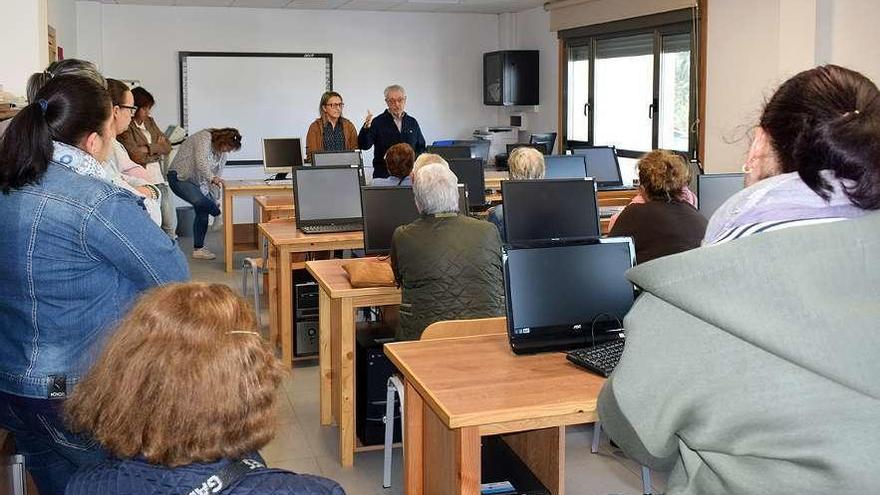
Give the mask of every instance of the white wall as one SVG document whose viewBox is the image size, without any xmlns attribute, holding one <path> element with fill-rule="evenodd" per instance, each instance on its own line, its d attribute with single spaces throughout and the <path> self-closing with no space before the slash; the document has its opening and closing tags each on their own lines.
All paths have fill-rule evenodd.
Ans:
<svg viewBox="0 0 880 495">
<path fill-rule="evenodd" d="M 3 21 L 0 30 L 0 84 L 7 91 L 19 96 L 24 96 L 27 78 L 33 73 L 44 69 L 48 62 L 47 0 L 2 0 Z"/>
<path fill-rule="evenodd" d="M 76 2 L 73 0 L 48 0 L 48 24 L 52 26 L 56 29 L 56 33 L 58 46 L 64 48 L 64 58 L 76 58 L 77 50 L 77 23 Z"/>
<path fill-rule="evenodd" d="M 401 83 L 408 91 L 408 110 L 419 122 L 427 141 L 448 138 L 467 138 L 478 125 L 494 124 L 498 117 L 497 108 L 482 106 L 482 52 L 497 50 L 499 36 L 498 19 L 496 15 L 263 9 L 169 7 L 114 5 L 78 2 L 78 56 L 95 61 L 108 77 L 139 80 L 157 99 L 153 113 L 160 126 L 179 121 L 178 51 L 331 52 L 334 58 L 334 88 L 343 95 L 346 103 L 345 114 L 359 127 L 368 108 L 376 115 L 384 109 L 382 90 L 391 83 Z M 264 177 L 260 167 L 227 167 L 226 177 Z M 278 112 L 305 112 L 317 115 L 319 93 L 298 108 L 279 108 Z M 251 221 L 249 200 L 243 200 L 237 207 L 236 221 Z"/>
<path fill-rule="evenodd" d="M 512 22 L 502 22 L 502 29 L 513 30 L 512 36 L 508 35 L 507 39 L 512 41 L 512 46 L 504 46 L 505 36 L 502 32 L 501 49 L 539 50 L 539 104 L 536 111 L 535 107 L 513 107 L 502 109 L 498 124 L 507 124 L 510 120 L 506 117 L 511 113 L 523 113 L 529 132 L 550 132 L 557 131 L 558 99 L 558 49 L 556 33 L 550 31 L 550 14 L 540 7 L 512 15 Z"/>
<path fill-rule="evenodd" d="M 880 34 L 877 29 L 880 24 L 880 3 L 876 0 L 823 0 L 827 5 L 828 14 L 826 19 L 820 20 L 820 28 L 824 21 L 829 27 L 827 41 L 820 40 L 820 44 L 826 42 L 829 49 L 827 62 L 833 63 L 860 71 L 876 83 L 880 85 Z M 820 62 L 827 61 L 820 58 Z M 824 2 L 819 0 L 820 5 Z"/>
</svg>

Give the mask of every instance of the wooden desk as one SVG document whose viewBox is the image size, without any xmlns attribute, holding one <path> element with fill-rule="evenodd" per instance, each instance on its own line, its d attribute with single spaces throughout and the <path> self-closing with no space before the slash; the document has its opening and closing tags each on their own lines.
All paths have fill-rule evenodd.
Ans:
<svg viewBox="0 0 880 495">
<path fill-rule="evenodd" d="M 554 495 L 564 494 L 565 426 L 596 421 L 596 400 L 605 379 L 582 370 L 567 362 L 563 353 L 547 353 L 516 357 L 509 349 L 507 337 L 503 335 L 484 336 L 386 344 L 385 352 L 405 377 L 404 494 L 444 495 L 457 494 L 476 495 L 480 493 L 480 437 L 502 433 L 507 443 Z"/>
<path fill-rule="evenodd" d="M 253 197 L 254 207 L 254 217 L 256 224 L 262 223 L 277 219 L 291 219 L 295 218 L 295 208 L 292 195 L 273 195 L 271 196 L 262 195 Z M 254 229 L 254 236 L 257 247 L 262 246 L 261 237 L 259 229 Z"/>
<path fill-rule="evenodd" d="M 291 182 L 281 181 L 268 182 L 261 180 L 227 180 L 223 188 L 222 210 L 224 217 L 223 225 L 224 237 L 224 252 L 226 272 L 231 272 L 233 268 L 233 252 L 237 250 L 251 250 L 255 249 L 250 243 L 243 245 L 235 246 L 233 239 L 234 218 L 233 211 L 233 197 L 241 196 L 287 194 L 292 197 L 292 186 Z"/>
<path fill-rule="evenodd" d="M 505 171 L 486 170 L 484 174 L 485 180 L 485 188 L 488 190 L 496 191 L 500 192 L 501 188 L 501 181 L 509 179 L 509 173 Z"/>
<path fill-rule="evenodd" d="M 390 305 L 400 305 L 401 293 L 397 287 L 385 287 L 356 289 L 351 287 L 348 277 L 341 265 L 354 260 L 333 260 L 307 261 L 306 268 L 319 284 L 320 418 L 321 426 L 330 425 L 334 419 L 339 428 L 339 447 L 340 461 L 343 466 L 352 466 L 355 451 L 360 449 L 356 447 L 355 436 L 355 321 L 357 308 Z"/>
<path fill-rule="evenodd" d="M 276 345 L 279 338 L 281 339 L 282 361 L 290 367 L 293 359 L 292 275 L 291 268 L 293 253 L 302 253 L 363 248 L 363 231 L 320 234 L 306 234 L 298 230 L 294 221 L 275 220 L 277 221 L 258 224 L 259 232 L 269 240 L 269 304 L 270 340 Z"/>
</svg>

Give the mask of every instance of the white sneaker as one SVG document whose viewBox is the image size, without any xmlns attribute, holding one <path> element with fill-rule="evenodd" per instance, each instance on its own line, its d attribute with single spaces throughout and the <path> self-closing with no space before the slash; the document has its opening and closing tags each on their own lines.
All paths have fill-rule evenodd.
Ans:
<svg viewBox="0 0 880 495">
<path fill-rule="evenodd" d="M 194 249 L 192 253 L 192 258 L 197 259 L 212 260 L 216 258 L 216 255 L 203 246 L 202 248 Z"/>
</svg>

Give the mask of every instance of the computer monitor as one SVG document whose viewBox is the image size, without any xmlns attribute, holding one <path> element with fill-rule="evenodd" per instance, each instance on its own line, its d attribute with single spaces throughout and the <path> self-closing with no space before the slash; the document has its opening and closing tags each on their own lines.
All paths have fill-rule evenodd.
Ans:
<svg viewBox="0 0 880 495">
<path fill-rule="evenodd" d="M 576 148 L 572 149 L 572 154 L 585 156 L 586 168 L 588 176 L 595 178 L 599 189 L 619 187 L 623 185 L 621 173 L 617 156 L 616 149 L 612 146 L 592 146 L 594 147 Z"/>
<path fill-rule="evenodd" d="M 419 214 L 415 204 L 412 187 L 408 186 L 381 187 L 375 186 L 363 186 L 361 190 L 361 194 L 364 228 L 364 242 L 365 252 L 370 255 L 384 255 L 390 252 L 392 237 L 393 233 L 397 227 L 408 224 L 419 218 Z M 464 185 L 459 185 L 459 214 L 467 215 L 468 211 L 466 191 Z"/>
<path fill-rule="evenodd" d="M 699 176 L 697 184 L 698 206 L 699 211 L 708 219 L 712 217 L 713 213 L 729 198 L 744 188 L 744 173 L 729 173 L 727 174 L 704 174 Z"/>
<path fill-rule="evenodd" d="M 488 163 L 491 143 L 489 140 L 481 139 L 475 139 L 473 140 L 446 140 L 434 141 L 432 148 L 431 146 L 432 151 L 436 147 L 455 147 L 466 146 L 470 148 L 470 158 L 481 158 L 484 165 Z"/>
<path fill-rule="evenodd" d="M 300 138 L 263 138 L 263 157 L 264 171 L 269 174 L 275 174 L 275 179 L 284 179 L 291 170 L 291 167 L 303 166 L 303 158 L 301 142 Z"/>
<path fill-rule="evenodd" d="M 303 226 L 357 223 L 362 219 L 360 188 L 364 183 L 362 167 L 338 166 L 336 167 L 297 167 L 293 169 L 293 182 L 297 229 Z"/>
<path fill-rule="evenodd" d="M 532 144 L 544 144 L 548 154 L 552 152 L 555 145 L 557 134 L 556 132 L 550 132 L 548 133 L 535 133 L 531 134 L 529 142 Z"/>
<path fill-rule="evenodd" d="M 504 200 L 503 214 L 507 243 L 511 244 L 531 241 L 594 238 L 600 236 L 600 226 L 595 182 L 591 179 L 575 179 L 517 180 L 502 180 L 502 196 Z"/>
<path fill-rule="evenodd" d="M 545 178 L 583 178 L 588 176 L 586 172 L 585 160 L 583 155 L 550 155 L 544 157 L 545 161 Z"/>
<path fill-rule="evenodd" d="M 544 155 L 549 155 L 546 144 L 542 143 L 517 143 L 513 144 L 507 144 L 506 146 L 507 156 L 509 157 L 512 151 L 517 148 L 523 147 L 527 147 L 536 149 Z"/>
<path fill-rule="evenodd" d="M 449 166 L 453 173 L 458 177 L 459 183 L 464 184 L 467 190 L 469 207 L 473 208 L 485 206 L 486 201 L 485 194 L 485 175 L 481 160 L 470 158 L 465 159 L 454 159 L 448 160 Z"/>
<path fill-rule="evenodd" d="M 508 329 L 511 348 L 516 353 L 524 353 L 568 349 L 586 346 L 613 338 L 618 338 L 624 317 L 634 303 L 634 288 L 624 274 L 634 265 L 634 247 L 630 238 L 618 237 L 571 243 L 539 244 L 528 246 L 505 246 L 503 259 L 506 296 Z"/>
<path fill-rule="evenodd" d="M 454 159 L 472 158 L 471 148 L 468 146 L 428 146 L 426 150 L 429 153 L 433 153 L 439 155 L 447 160 Z"/>
<path fill-rule="evenodd" d="M 312 165 L 317 167 L 330 166 L 363 166 L 362 157 L 360 150 L 348 150 L 344 151 L 317 151 L 312 154 Z"/>
</svg>

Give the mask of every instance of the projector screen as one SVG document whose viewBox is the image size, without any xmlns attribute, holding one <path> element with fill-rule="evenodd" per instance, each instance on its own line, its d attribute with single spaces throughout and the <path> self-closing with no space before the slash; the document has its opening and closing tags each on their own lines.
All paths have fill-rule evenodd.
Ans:
<svg viewBox="0 0 880 495">
<path fill-rule="evenodd" d="M 190 135 L 204 128 L 219 127 L 235 127 L 242 133 L 242 147 L 239 152 L 231 154 L 228 164 L 263 164 L 262 138 L 300 138 L 304 147 L 307 128 L 318 116 L 318 106 L 321 94 L 332 89 L 332 54 L 189 52 L 180 52 L 181 104 L 181 122 Z"/>
</svg>

